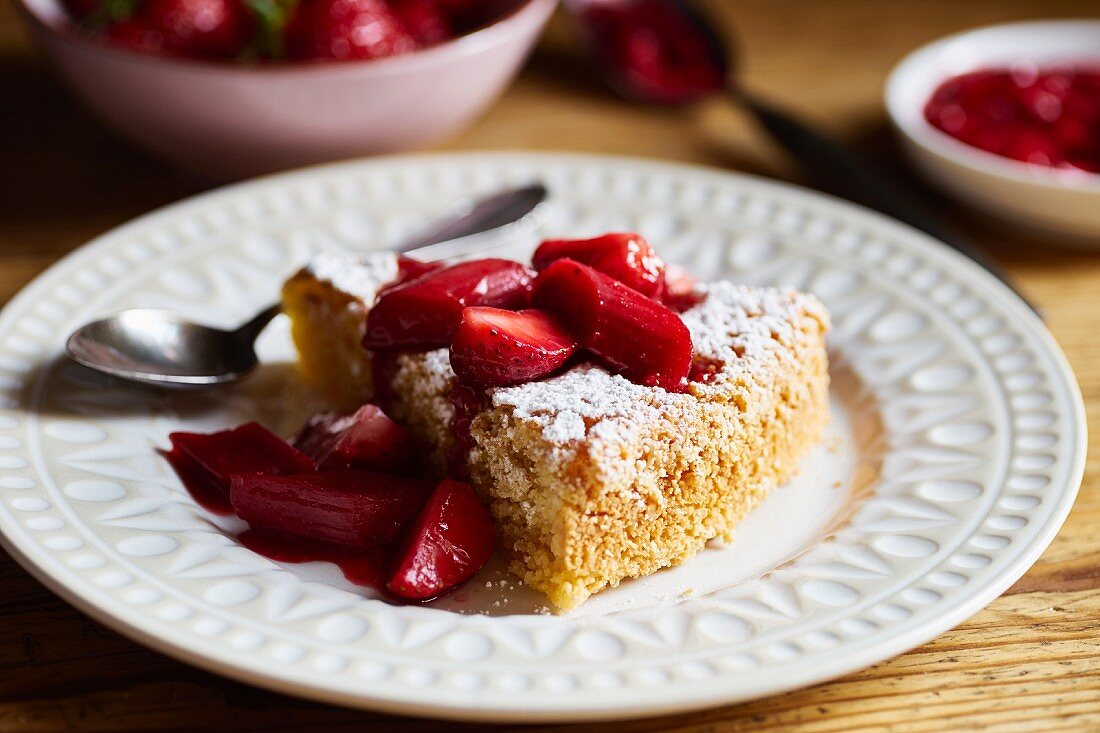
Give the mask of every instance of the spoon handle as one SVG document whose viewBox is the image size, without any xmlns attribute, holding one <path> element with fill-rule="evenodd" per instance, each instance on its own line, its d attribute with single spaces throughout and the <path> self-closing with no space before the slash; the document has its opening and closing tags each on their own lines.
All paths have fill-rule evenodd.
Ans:
<svg viewBox="0 0 1100 733">
<path fill-rule="evenodd" d="M 475 200 L 406 239 L 391 249 L 396 252 L 413 254 L 430 259 L 444 259 L 486 249 L 461 240 L 466 237 L 491 231 L 516 224 L 534 211 L 547 198 L 548 190 L 543 184 L 537 182 L 526 186 L 509 189 Z M 277 303 L 267 307 L 236 331 L 237 336 L 248 343 L 254 341 L 270 321 L 281 312 L 281 304 Z"/>
<path fill-rule="evenodd" d="M 813 129 L 793 116 L 740 89 L 731 92 L 743 107 L 752 113 L 758 122 L 800 163 L 816 185 L 834 194 L 877 210 L 925 232 L 970 258 L 1000 280 L 1021 298 L 1037 315 L 1042 316 L 1040 309 L 1021 293 L 1004 270 L 994 261 L 986 251 L 952 228 L 917 199 L 915 195 L 896 183 L 870 162 L 838 142 Z"/>
<path fill-rule="evenodd" d="M 281 303 L 275 303 L 266 308 L 236 330 L 235 333 L 236 337 L 244 343 L 250 344 L 254 342 L 259 335 L 271 320 L 281 312 L 282 308 Z"/>
<path fill-rule="evenodd" d="M 546 187 L 538 182 L 523 187 L 508 189 L 470 202 L 412 235 L 393 248 L 397 252 L 407 253 L 415 250 L 422 256 L 432 255 L 436 259 L 445 258 L 426 248 L 451 242 L 511 225 L 525 218 L 543 202 L 548 194 Z"/>
</svg>

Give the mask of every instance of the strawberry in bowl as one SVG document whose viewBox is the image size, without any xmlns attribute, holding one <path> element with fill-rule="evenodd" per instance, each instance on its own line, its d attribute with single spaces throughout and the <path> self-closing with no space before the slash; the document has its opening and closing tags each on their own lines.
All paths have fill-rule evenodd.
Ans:
<svg viewBox="0 0 1100 733">
<path fill-rule="evenodd" d="M 235 179 L 348 157 L 401 151 L 426 146 L 463 128 L 499 96 L 529 54 L 558 0 L 296 0 L 63 0 L 16 0 L 27 24 L 70 87 L 100 119 L 142 147 L 208 179 Z"/>
</svg>

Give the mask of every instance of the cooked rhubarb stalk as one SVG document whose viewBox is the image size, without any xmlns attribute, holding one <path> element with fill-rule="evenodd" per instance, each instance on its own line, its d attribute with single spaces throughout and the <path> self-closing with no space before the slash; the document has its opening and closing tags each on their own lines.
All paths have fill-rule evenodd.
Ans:
<svg viewBox="0 0 1100 733">
<path fill-rule="evenodd" d="M 425 262 L 401 255 L 397 255 L 398 274 L 396 279 L 379 290 L 379 294 L 391 289 L 407 283 L 437 269 L 444 267 L 443 263 L 437 262 Z"/>
<path fill-rule="evenodd" d="M 459 264 L 431 271 L 381 294 L 369 313 L 363 344 L 368 349 L 428 350 L 448 345 L 458 325 L 464 307 L 482 305 L 512 309 L 524 307 L 529 300 L 534 272 L 522 264 L 504 259 L 484 259 Z"/>
<path fill-rule="evenodd" d="M 464 310 L 450 350 L 450 363 L 458 379 L 464 384 L 481 389 L 519 384 L 545 377 L 559 370 L 576 350 L 576 341 L 550 313 L 534 309 L 515 312 L 486 307 L 471 307 Z"/>
<path fill-rule="evenodd" d="M 679 316 L 667 307 L 593 268 L 570 259 L 561 259 L 555 261 L 539 274 L 535 284 L 534 301 L 536 306 L 553 313 L 568 327 L 581 346 L 595 355 L 632 382 L 679 392 L 685 388 L 694 352 L 690 333 Z"/>
<path fill-rule="evenodd" d="M 191 490 L 205 494 L 208 501 L 218 504 L 214 499 L 218 496 L 228 498 L 231 474 L 246 472 L 272 474 L 308 472 L 314 470 L 314 463 L 310 458 L 259 424 L 252 421 L 234 429 L 208 434 L 176 432 L 169 435 L 173 448 L 167 459 Z M 211 506 L 215 510 L 226 510 L 227 506 Z M 195 486 L 195 482 L 202 482 L 202 487 Z M 203 492 L 203 488 L 213 490 Z"/>
<path fill-rule="evenodd" d="M 432 491 L 432 483 L 359 470 L 345 470 L 322 473 L 273 476 L 250 473 L 233 475 L 231 482 L 230 500 L 238 516 L 254 528 L 276 530 L 292 536 L 350 549 L 365 549 L 395 540 L 407 522 L 414 517 Z"/>
<path fill-rule="evenodd" d="M 560 259 L 568 258 L 590 266 L 649 297 L 660 297 L 664 286 L 665 264 L 641 235 L 630 233 L 609 233 L 592 239 L 546 240 L 538 247 L 533 256 L 533 265 L 538 270 L 546 269 L 551 263 Z"/>
<path fill-rule="evenodd" d="M 366 404 L 350 415 L 333 412 L 319 414 L 310 419 L 294 441 L 295 446 L 314 460 L 321 471 L 349 468 L 369 469 L 386 472 L 400 472 L 410 467 L 414 457 L 415 446 L 412 438 L 404 429 L 392 420 L 376 405 Z"/>
<path fill-rule="evenodd" d="M 438 486 L 414 523 L 399 555 L 395 571 L 386 587 L 397 596 L 410 600 L 428 600 L 470 579 L 487 561 L 493 550 L 493 523 L 469 484 L 445 479 Z"/>
</svg>

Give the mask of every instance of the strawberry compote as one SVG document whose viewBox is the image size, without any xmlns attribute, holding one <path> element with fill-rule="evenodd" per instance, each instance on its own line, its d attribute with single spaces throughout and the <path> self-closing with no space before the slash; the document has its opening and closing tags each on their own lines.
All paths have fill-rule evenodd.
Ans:
<svg viewBox="0 0 1100 733">
<path fill-rule="evenodd" d="M 1007 69 L 979 70 L 950 78 L 939 86 L 925 106 L 924 115 L 929 123 L 956 139 L 991 153 L 1033 164 L 1057 168 L 1100 172 L 1100 67 L 1099 63 L 1087 66 L 1038 68 L 1033 65 L 1020 65 Z"/>
</svg>

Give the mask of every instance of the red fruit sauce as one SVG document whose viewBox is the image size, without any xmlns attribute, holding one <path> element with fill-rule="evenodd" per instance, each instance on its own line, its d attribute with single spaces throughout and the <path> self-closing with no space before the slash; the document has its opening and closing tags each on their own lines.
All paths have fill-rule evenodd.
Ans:
<svg viewBox="0 0 1100 733">
<path fill-rule="evenodd" d="M 722 370 L 724 363 L 718 360 L 707 357 L 696 357 L 693 361 L 688 376 L 688 380 L 692 382 L 704 383 L 704 384 L 712 382 Z"/>
<path fill-rule="evenodd" d="M 393 551 L 391 547 L 377 547 L 370 550 L 349 550 L 308 541 L 264 529 L 249 529 L 239 535 L 238 539 L 245 547 L 276 562 L 297 563 L 317 561 L 333 563 L 338 566 L 348 581 L 388 594 L 385 588 Z"/>
<path fill-rule="evenodd" d="M 994 154 L 1033 164 L 1063 169 L 1100 173 L 1100 61 L 1091 65 L 1038 68 L 1027 63 L 1007 69 L 979 70 L 950 78 L 939 86 L 925 106 L 924 116 L 930 124 L 960 141 Z"/>
<path fill-rule="evenodd" d="M 218 515 L 232 515 L 233 510 L 228 497 L 228 493 L 208 480 L 195 465 L 176 451 L 159 451 L 173 469 L 194 501 L 204 509 Z"/>
</svg>

